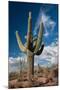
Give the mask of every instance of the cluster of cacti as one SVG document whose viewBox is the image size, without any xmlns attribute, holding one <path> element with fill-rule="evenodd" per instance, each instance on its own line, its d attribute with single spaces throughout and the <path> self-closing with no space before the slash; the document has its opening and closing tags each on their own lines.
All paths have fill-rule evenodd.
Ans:
<svg viewBox="0 0 60 90">
<path fill-rule="evenodd" d="M 18 33 L 18 31 L 16 31 L 16 36 L 19 47 L 21 51 L 27 54 L 27 58 L 28 70 L 28 76 L 29 80 L 31 80 L 33 75 L 34 75 L 34 55 L 40 55 L 42 53 L 44 46 L 45 45 L 42 45 L 43 29 L 44 31 L 42 19 L 40 22 L 40 26 L 37 39 L 34 40 L 34 37 L 32 35 L 32 21 L 31 12 L 29 12 L 28 23 L 28 29 L 27 36 L 27 40 L 26 44 L 27 42 L 26 48 L 22 43 L 20 37 Z M 22 30 L 22 32 L 23 32 L 23 31 Z"/>
</svg>

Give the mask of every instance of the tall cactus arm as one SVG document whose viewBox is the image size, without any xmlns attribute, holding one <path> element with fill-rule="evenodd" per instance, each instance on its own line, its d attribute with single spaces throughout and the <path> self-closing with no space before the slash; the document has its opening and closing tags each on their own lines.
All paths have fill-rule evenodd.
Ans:
<svg viewBox="0 0 60 90">
<path fill-rule="evenodd" d="M 37 51 L 36 55 L 40 55 L 42 52 L 44 48 L 44 43 L 38 51 Z"/>
<path fill-rule="evenodd" d="M 32 40 L 32 21 L 31 12 L 29 12 L 28 22 L 28 26 L 27 39 L 27 47 L 30 51 L 32 48 L 31 46 L 33 45 Z"/>
<path fill-rule="evenodd" d="M 16 31 L 16 36 L 17 40 L 20 50 L 24 52 L 25 54 L 27 50 L 26 48 L 22 43 L 20 37 L 18 33 L 18 31 Z"/>
<path fill-rule="evenodd" d="M 42 42 L 43 32 L 44 28 L 43 27 L 43 23 L 41 21 L 40 25 L 40 29 L 38 35 L 36 46 L 35 51 L 33 52 L 37 52 L 38 51 L 40 47 Z"/>
</svg>

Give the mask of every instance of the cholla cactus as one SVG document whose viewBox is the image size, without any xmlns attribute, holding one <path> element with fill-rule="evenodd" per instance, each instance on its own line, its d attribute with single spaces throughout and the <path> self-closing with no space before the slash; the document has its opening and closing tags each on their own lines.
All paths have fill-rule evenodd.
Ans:
<svg viewBox="0 0 60 90">
<path fill-rule="evenodd" d="M 40 26 L 37 39 L 34 40 L 34 37 L 32 35 L 32 21 L 31 12 L 29 12 L 28 23 L 28 29 L 27 36 L 27 40 L 26 44 L 27 42 L 26 48 L 22 43 L 22 42 L 18 33 L 18 31 L 16 31 L 16 36 L 19 47 L 21 51 L 27 54 L 27 58 L 28 68 L 28 76 L 29 80 L 31 80 L 33 75 L 34 75 L 34 55 L 40 55 L 42 53 L 44 46 L 45 45 L 41 45 L 42 43 L 43 32 L 44 28 L 43 27 L 43 23 L 41 19 L 40 24 Z"/>
</svg>

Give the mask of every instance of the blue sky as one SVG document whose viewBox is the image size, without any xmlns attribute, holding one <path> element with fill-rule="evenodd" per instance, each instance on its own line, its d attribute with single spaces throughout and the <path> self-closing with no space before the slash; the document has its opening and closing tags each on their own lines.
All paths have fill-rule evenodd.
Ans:
<svg viewBox="0 0 60 90">
<path fill-rule="evenodd" d="M 42 12 L 43 18 L 43 22 L 46 18 L 46 21 L 44 23 L 45 27 L 44 25 L 44 31 L 45 29 L 44 34 L 43 41 L 46 47 L 47 46 L 51 44 L 51 43 L 55 41 L 56 38 L 58 38 L 58 5 L 52 4 L 44 4 L 36 3 L 38 4 L 34 3 L 29 3 L 15 2 L 11 2 L 10 0 L 9 5 L 9 57 L 16 57 L 20 55 L 21 57 L 21 52 L 18 46 L 15 33 L 17 29 L 19 32 L 19 34 L 22 40 L 23 44 L 24 44 L 26 40 L 25 41 L 25 36 L 27 33 L 28 19 L 28 14 L 30 10 L 32 13 L 32 31 L 34 35 L 37 35 L 38 31 L 37 28 L 38 30 L 39 22 L 40 18 L 39 14 L 40 16 Z"/>
</svg>

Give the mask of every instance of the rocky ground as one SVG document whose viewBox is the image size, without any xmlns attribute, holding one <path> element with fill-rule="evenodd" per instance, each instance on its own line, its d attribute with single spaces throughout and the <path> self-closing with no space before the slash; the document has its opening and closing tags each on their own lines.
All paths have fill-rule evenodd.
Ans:
<svg viewBox="0 0 60 90">
<path fill-rule="evenodd" d="M 50 86 L 54 86 L 58 85 L 58 68 L 56 67 L 50 68 L 52 69 L 42 68 L 40 67 L 38 71 L 35 70 L 34 76 L 31 81 L 29 81 L 27 76 L 27 72 L 23 72 L 23 73 L 20 77 L 18 73 L 10 73 L 9 78 L 9 88 L 22 88 L 33 87 L 37 87 Z"/>
</svg>

